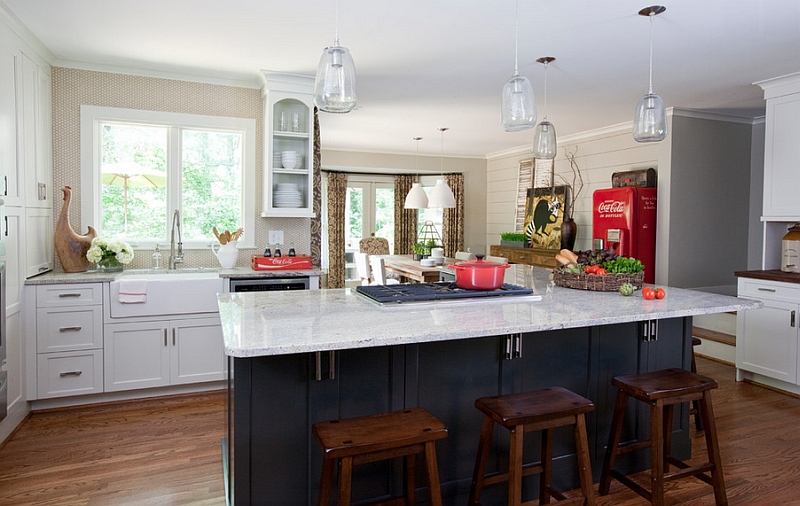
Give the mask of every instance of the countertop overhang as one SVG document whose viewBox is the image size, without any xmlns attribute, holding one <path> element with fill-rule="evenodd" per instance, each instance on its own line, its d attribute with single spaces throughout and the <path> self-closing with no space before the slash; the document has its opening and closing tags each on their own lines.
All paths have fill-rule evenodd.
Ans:
<svg viewBox="0 0 800 506">
<path fill-rule="evenodd" d="M 548 286 L 550 270 L 514 264 L 506 273 L 506 282 L 530 287 L 543 297 L 541 301 L 526 300 L 525 296 L 457 301 L 442 301 L 393 306 L 380 306 L 347 289 L 331 289 L 300 291 L 231 293 L 219 294 L 218 299 L 227 355 L 240 358 L 419 343 L 612 324 L 746 310 L 762 307 L 758 301 L 697 291 L 668 287 L 666 299 L 645 301 L 639 291 L 627 298 L 616 292 L 595 292 Z"/>
</svg>

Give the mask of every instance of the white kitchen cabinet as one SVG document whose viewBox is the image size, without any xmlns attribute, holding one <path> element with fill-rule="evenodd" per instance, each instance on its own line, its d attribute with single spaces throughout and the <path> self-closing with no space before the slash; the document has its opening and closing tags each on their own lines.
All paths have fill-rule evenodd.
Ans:
<svg viewBox="0 0 800 506">
<path fill-rule="evenodd" d="M 764 91 L 766 102 L 766 117 L 763 216 L 765 220 L 780 221 L 788 221 L 800 219 L 800 169 L 800 141 L 800 74 L 796 74 L 758 83 Z"/>
<path fill-rule="evenodd" d="M 32 392 L 39 399 L 99 393 L 103 391 L 102 349 L 103 345 L 102 306 L 102 285 L 98 283 L 40 285 L 35 287 L 36 315 L 35 321 L 36 387 Z"/>
<path fill-rule="evenodd" d="M 798 329 L 798 316 L 800 312 L 800 285 L 796 284 L 739 277 L 738 292 L 739 297 L 761 300 L 765 306 L 760 309 L 737 312 L 737 329 L 736 362 L 737 369 L 758 374 L 793 384 L 798 384 L 798 343 L 800 336 Z"/>
<path fill-rule="evenodd" d="M 161 321 L 106 324 L 105 329 L 104 363 L 105 367 L 105 388 L 107 392 L 221 380 L 225 379 L 225 360 L 221 325 L 218 316 Z"/>
<path fill-rule="evenodd" d="M 17 101 L 16 84 L 18 53 L 0 45 L 0 179 L 0 197 L 7 206 L 19 206 L 23 205 L 22 178 L 18 173 L 19 167 L 17 163 Z"/>
<path fill-rule="evenodd" d="M 25 211 L 26 235 L 25 277 L 31 277 L 53 269 L 54 238 L 53 233 L 52 209 L 26 207 Z"/>
<path fill-rule="evenodd" d="M 20 165 L 24 176 L 25 202 L 27 207 L 52 208 L 52 87 L 49 69 L 44 65 L 40 65 L 23 53 L 21 57 L 21 79 L 19 108 L 20 112 Z"/>
<path fill-rule="evenodd" d="M 264 124 L 265 139 L 263 217 L 314 217 L 313 204 L 313 144 L 314 132 L 313 77 L 267 72 L 263 72 L 264 85 L 262 91 L 264 110 Z M 298 155 L 296 166 L 284 167 L 281 158 L 282 151 L 295 151 Z M 296 200 L 295 189 L 299 192 L 299 205 Z"/>
<path fill-rule="evenodd" d="M 7 315 L 21 311 L 22 289 L 24 279 L 21 269 L 25 262 L 25 256 L 22 229 L 22 223 L 24 219 L 24 209 L 19 207 L 6 207 L 4 220 L 2 224 L 2 232 L 5 236 L 6 286 L 6 299 Z"/>
</svg>

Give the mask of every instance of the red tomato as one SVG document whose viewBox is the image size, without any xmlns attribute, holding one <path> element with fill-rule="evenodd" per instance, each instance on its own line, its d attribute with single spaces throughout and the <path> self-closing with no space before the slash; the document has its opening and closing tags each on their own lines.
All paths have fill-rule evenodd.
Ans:
<svg viewBox="0 0 800 506">
<path fill-rule="evenodd" d="M 658 299 L 663 299 L 666 295 L 665 290 L 664 292 L 663 288 L 658 288 L 655 292 L 655 297 Z"/>
<path fill-rule="evenodd" d="M 649 287 L 645 287 L 643 288 L 642 289 L 642 295 L 645 300 L 653 300 L 656 296 L 656 291 Z"/>
<path fill-rule="evenodd" d="M 606 270 L 602 267 L 598 267 L 595 273 L 596 274 L 601 276 L 605 276 L 606 274 Z"/>
<path fill-rule="evenodd" d="M 590 265 L 592 266 L 588 266 L 585 268 L 585 272 L 589 274 L 596 274 L 599 268 L 599 266 L 595 265 Z"/>
</svg>

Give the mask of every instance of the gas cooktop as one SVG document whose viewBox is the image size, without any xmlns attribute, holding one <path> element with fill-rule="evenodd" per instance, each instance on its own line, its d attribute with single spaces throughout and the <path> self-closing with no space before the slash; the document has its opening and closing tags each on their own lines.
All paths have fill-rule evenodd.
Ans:
<svg viewBox="0 0 800 506">
<path fill-rule="evenodd" d="M 429 283 L 358 286 L 354 289 L 357 293 L 369 299 L 382 305 L 391 304 L 399 304 L 413 302 L 423 302 L 453 300 L 473 298 L 500 297 L 524 295 L 530 296 L 534 293 L 532 289 L 510 284 L 504 284 L 496 290 L 472 290 L 460 288 L 453 282 L 436 282 Z M 541 296 L 535 296 L 538 301 Z"/>
</svg>

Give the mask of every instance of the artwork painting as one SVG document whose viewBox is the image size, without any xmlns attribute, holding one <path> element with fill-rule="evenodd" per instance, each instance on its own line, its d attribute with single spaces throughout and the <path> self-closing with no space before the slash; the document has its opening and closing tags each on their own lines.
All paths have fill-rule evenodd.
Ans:
<svg viewBox="0 0 800 506">
<path fill-rule="evenodd" d="M 568 185 L 543 188 L 534 188 L 528 189 L 526 201 L 525 230 L 526 237 L 533 248 L 554 249 L 558 251 L 561 247 L 561 226 L 563 222 L 564 210 L 567 205 L 568 193 Z"/>
</svg>

